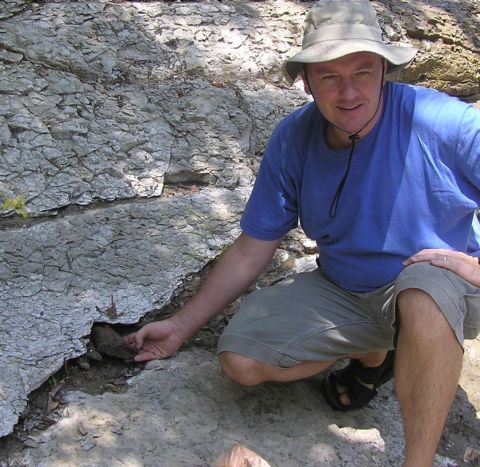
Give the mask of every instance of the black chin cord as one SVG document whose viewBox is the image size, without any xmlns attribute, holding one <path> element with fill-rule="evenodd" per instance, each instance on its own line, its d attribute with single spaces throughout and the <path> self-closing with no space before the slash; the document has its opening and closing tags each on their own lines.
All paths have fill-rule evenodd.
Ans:
<svg viewBox="0 0 480 467">
<path fill-rule="evenodd" d="M 339 184 L 331 203 L 329 210 L 329 218 L 335 218 L 340 197 L 346 182 L 350 169 L 351 165 L 356 142 L 360 137 L 359 135 L 370 123 L 376 115 L 379 109 L 383 92 L 383 84 L 385 72 L 385 69 L 382 61 L 382 73 L 380 87 L 380 91 L 376 109 L 371 118 L 359 130 L 352 134 L 349 132 L 339 127 L 325 119 L 326 122 L 342 132 L 349 134 L 349 138 L 352 143 L 348 159 L 348 163 L 346 171 Z M 315 104 L 316 101 L 311 88 L 306 67 L 304 64 L 304 76 Z"/>
<path fill-rule="evenodd" d="M 350 170 L 352 159 L 353 154 L 355 146 L 355 143 L 359 138 L 358 132 L 350 135 L 349 138 L 352 143 L 348 159 L 348 164 L 345 173 L 338 186 L 335 194 L 330 206 L 329 213 L 329 218 L 335 218 L 340 197 L 347 179 Z"/>
</svg>

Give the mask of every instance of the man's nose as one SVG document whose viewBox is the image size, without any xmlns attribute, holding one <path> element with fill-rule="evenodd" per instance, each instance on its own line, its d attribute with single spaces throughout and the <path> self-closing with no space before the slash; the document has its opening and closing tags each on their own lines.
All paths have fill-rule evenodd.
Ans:
<svg viewBox="0 0 480 467">
<path fill-rule="evenodd" d="M 347 78 L 342 78 L 339 83 L 339 86 L 338 93 L 341 97 L 348 98 L 354 97 L 357 95 L 358 91 L 353 79 Z"/>
</svg>

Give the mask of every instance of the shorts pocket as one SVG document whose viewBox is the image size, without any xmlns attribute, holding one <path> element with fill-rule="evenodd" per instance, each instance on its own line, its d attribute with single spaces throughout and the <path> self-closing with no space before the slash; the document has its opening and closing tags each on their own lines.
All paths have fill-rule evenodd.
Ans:
<svg viewBox="0 0 480 467">
<path fill-rule="evenodd" d="M 480 293 L 475 294 L 466 294 L 464 295 L 466 306 L 466 315 L 464 321 L 464 339 L 475 339 L 480 332 Z"/>
</svg>

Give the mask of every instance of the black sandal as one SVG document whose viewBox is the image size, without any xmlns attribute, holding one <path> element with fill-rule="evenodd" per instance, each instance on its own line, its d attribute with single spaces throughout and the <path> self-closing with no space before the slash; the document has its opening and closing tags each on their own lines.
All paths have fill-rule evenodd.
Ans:
<svg viewBox="0 0 480 467">
<path fill-rule="evenodd" d="M 380 366 L 372 368 L 366 368 L 357 360 L 351 360 L 349 364 L 344 368 L 329 374 L 322 382 L 322 392 L 328 405 L 335 410 L 346 411 L 362 408 L 366 406 L 373 398 L 377 393 L 377 388 L 389 381 L 393 376 L 395 354 L 395 350 L 389 350 L 384 361 Z M 341 402 L 340 397 L 345 394 L 350 398 L 350 404 L 346 405 Z M 345 393 L 338 393 L 337 386 L 341 386 L 347 389 Z M 365 384 L 373 385 L 373 389 L 368 388 Z"/>
</svg>

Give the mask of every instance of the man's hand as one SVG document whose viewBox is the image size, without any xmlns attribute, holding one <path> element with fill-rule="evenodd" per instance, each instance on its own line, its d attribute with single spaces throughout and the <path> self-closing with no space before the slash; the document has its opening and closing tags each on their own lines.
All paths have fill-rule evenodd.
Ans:
<svg viewBox="0 0 480 467">
<path fill-rule="evenodd" d="M 428 262 L 433 265 L 447 269 L 455 273 L 465 280 L 478 287 L 480 287 L 480 266 L 478 260 L 478 258 L 470 256 L 464 253 L 445 249 L 425 249 L 420 251 L 403 262 L 404 265 L 406 266 L 419 262 Z"/>
<path fill-rule="evenodd" d="M 182 344 L 183 340 L 178 334 L 176 326 L 170 319 L 164 320 L 148 324 L 143 327 L 138 331 L 124 337 L 124 341 L 138 352 L 134 359 L 137 362 L 141 362 L 156 359 L 166 358 L 176 352 Z"/>
</svg>

